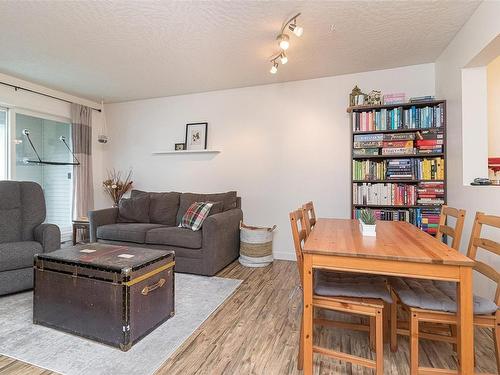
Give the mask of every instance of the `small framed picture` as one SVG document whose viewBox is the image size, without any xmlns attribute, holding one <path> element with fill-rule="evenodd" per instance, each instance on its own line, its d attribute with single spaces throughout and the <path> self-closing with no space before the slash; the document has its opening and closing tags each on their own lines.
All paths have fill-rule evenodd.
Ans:
<svg viewBox="0 0 500 375">
<path fill-rule="evenodd" d="M 203 150 L 207 148 L 207 143 L 208 123 L 192 123 L 186 124 L 186 135 L 185 142 L 186 150 Z"/>
<path fill-rule="evenodd" d="M 175 143 L 175 151 L 178 151 L 185 150 L 185 143 Z"/>
</svg>

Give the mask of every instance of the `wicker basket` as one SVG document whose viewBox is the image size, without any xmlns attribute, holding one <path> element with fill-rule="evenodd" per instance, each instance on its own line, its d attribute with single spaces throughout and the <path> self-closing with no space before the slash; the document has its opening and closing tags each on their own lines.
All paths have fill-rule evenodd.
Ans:
<svg viewBox="0 0 500 375">
<path fill-rule="evenodd" d="M 273 260 L 272 249 L 273 233 L 276 228 L 276 225 L 270 228 L 266 227 L 258 227 L 245 225 L 240 221 L 240 256 L 239 260 L 242 265 L 249 267 L 264 267 L 270 264 Z"/>
</svg>

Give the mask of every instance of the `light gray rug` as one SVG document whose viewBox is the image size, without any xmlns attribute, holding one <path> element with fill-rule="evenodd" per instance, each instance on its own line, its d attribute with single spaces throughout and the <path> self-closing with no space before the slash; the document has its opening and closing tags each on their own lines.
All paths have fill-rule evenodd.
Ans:
<svg viewBox="0 0 500 375">
<path fill-rule="evenodd" d="M 242 281 L 238 280 L 180 274 L 176 274 L 175 308 L 177 314 L 136 344 L 127 352 L 52 329 L 32 324 L 32 292 L 28 292 L 0 298 L 0 353 L 40 367 L 68 375 L 91 374 L 96 375 L 103 374 L 110 375 L 127 374 L 148 375 L 154 373 L 195 330 L 234 292 Z"/>
</svg>

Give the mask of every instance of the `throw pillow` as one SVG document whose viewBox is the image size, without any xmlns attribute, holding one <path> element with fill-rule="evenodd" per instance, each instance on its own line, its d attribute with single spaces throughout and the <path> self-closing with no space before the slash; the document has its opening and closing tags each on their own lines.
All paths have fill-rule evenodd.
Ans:
<svg viewBox="0 0 500 375">
<path fill-rule="evenodd" d="M 183 216 L 181 220 L 180 227 L 187 228 L 196 231 L 201 228 L 204 221 L 209 215 L 209 213 L 214 203 L 206 202 L 195 202 L 188 208 L 186 212 Z"/>
<path fill-rule="evenodd" d="M 150 222 L 149 215 L 150 198 L 149 195 L 142 195 L 132 198 L 122 198 L 119 203 L 118 211 L 118 217 L 117 222 L 131 222 L 148 223 Z"/>
</svg>

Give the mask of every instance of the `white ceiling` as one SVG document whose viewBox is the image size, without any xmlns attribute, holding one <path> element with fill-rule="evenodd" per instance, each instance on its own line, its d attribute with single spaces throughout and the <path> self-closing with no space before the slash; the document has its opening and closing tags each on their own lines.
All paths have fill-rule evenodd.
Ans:
<svg viewBox="0 0 500 375">
<path fill-rule="evenodd" d="M 86 98 L 115 102 L 313 78 L 424 63 L 433 62 L 479 5 L 478 1 L 335 1 L 329 2 L 263 1 L 208 1 L 204 2 L 125 1 L 0 1 L 0 72 L 8 74 Z M 303 12 L 299 20 L 304 27 L 304 34 L 301 39 L 291 36 L 288 64 L 280 68 L 278 74 L 271 76 L 269 58 L 277 49 L 276 37 L 283 21 L 297 12 Z M 335 25 L 335 32 L 330 32 L 331 25 Z"/>
</svg>

